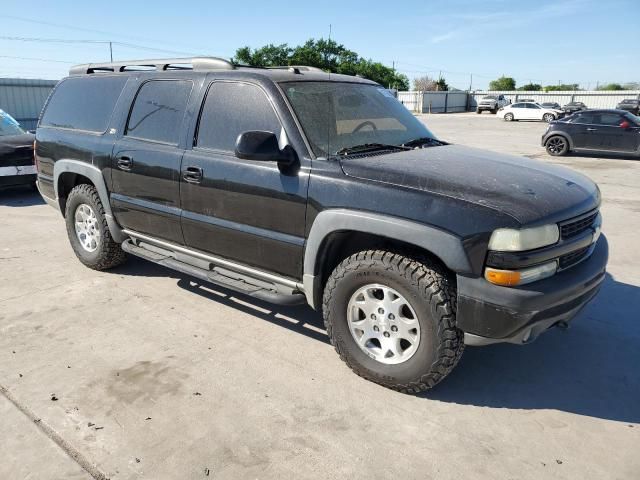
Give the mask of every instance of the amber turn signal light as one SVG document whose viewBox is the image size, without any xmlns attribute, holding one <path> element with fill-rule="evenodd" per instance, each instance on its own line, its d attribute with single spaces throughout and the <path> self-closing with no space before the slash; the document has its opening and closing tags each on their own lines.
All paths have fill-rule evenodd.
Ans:
<svg viewBox="0 0 640 480">
<path fill-rule="evenodd" d="M 485 276 L 486 280 L 492 283 L 497 285 L 508 286 L 512 286 L 520 284 L 521 276 L 519 271 L 500 270 L 491 268 L 486 268 L 485 272 Z"/>
</svg>

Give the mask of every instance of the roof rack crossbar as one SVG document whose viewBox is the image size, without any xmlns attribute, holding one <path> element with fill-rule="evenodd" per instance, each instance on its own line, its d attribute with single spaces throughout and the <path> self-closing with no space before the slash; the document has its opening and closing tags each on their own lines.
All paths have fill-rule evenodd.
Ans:
<svg viewBox="0 0 640 480">
<path fill-rule="evenodd" d="M 92 63 L 73 66 L 69 71 L 69 75 L 80 75 L 107 72 L 129 72 L 138 70 L 143 71 L 154 70 L 158 71 L 175 70 L 188 70 L 199 71 L 222 70 L 231 70 L 235 68 L 232 63 L 224 59 L 216 57 L 190 57 L 187 58 L 149 59 L 139 60 L 131 60 L 101 63 Z"/>
</svg>

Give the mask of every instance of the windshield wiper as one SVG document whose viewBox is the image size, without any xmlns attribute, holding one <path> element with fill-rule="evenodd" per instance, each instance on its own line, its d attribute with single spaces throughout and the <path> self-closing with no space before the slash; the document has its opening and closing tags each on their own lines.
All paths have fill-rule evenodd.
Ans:
<svg viewBox="0 0 640 480">
<path fill-rule="evenodd" d="M 445 145 L 445 143 L 434 138 L 430 137 L 421 137 L 403 143 L 402 146 L 407 147 L 413 147 L 424 146 L 425 144 L 429 144 L 432 146 L 436 146 Z"/>
<path fill-rule="evenodd" d="M 343 148 L 337 151 L 335 155 L 343 155 L 356 154 L 376 151 L 385 150 L 411 150 L 411 147 L 406 146 L 402 145 L 384 144 L 380 143 L 367 143 Z"/>
</svg>

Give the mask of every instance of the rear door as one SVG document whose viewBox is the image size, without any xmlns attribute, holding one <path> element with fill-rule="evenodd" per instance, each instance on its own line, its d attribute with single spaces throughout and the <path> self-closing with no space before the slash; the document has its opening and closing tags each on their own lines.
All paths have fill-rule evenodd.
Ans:
<svg viewBox="0 0 640 480">
<path fill-rule="evenodd" d="M 183 126 L 186 108 L 193 86 L 192 80 L 176 79 L 152 79 L 141 84 L 133 101 L 124 130 L 114 147 L 112 158 L 112 207 L 119 224 L 126 228 L 183 245 L 180 219 L 180 165 L 184 150 Z"/>
<path fill-rule="evenodd" d="M 300 278 L 305 231 L 306 202 L 309 165 L 302 152 L 298 149 L 301 166 L 300 170 L 290 172 L 279 168 L 276 162 L 255 161 L 237 158 L 234 153 L 236 140 L 242 132 L 254 130 L 270 131 L 278 136 L 282 147 L 289 142 L 292 132 L 287 133 L 282 120 L 284 112 L 275 109 L 274 92 L 268 93 L 259 85 L 242 81 L 215 81 L 208 86 L 195 135 L 193 149 L 186 152 L 182 163 L 181 196 L 183 215 L 182 225 L 186 246 L 292 278 Z"/>
</svg>

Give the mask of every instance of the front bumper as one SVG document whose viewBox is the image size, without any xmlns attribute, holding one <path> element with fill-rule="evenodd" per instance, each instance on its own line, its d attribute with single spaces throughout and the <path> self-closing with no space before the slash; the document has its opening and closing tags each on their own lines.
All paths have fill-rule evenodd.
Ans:
<svg viewBox="0 0 640 480">
<path fill-rule="evenodd" d="M 605 236 L 601 235 L 590 257 L 575 266 L 560 272 L 550 278 L 519 287 L 504 287 L 491 284 L 483 278 L 473 278 L 458 276 L 458 293 L 457 326 L 465 332 L 465 343 L 471 345 L 485 345 L 495 343 L 513 343 L 522 344 L 532 342 L 540 333 L 561 322 L 568 322 L 596 295 L 605 276 L 605 271 L 608 258 L 608 244 Z"/>
<path fill-rule="evenodd" d="M 498 110 L 498 106 L 496 105 L 492 105 L 488 104 L 482 105 L 479 104 L 477 107 L 478 110 Z"/>
</svg>

